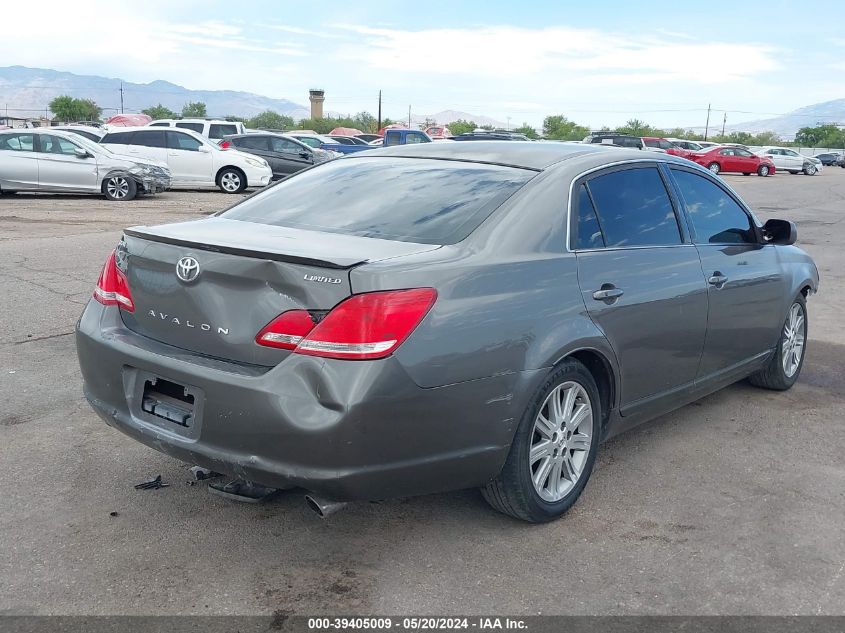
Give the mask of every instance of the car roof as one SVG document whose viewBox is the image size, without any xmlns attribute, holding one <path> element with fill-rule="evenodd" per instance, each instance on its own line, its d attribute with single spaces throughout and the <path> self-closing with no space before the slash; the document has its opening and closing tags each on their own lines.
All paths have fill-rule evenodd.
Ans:
<svg viewBox="0 0 845 633">
<path fill-rule="evenodd" d="M 572 144 L 552 142 L 539 143 L 530 141 L 489 141 L 482 143 L 466 143 L 450 142 L 415 144 L 386 147 L 382 149 L 348 155 L 344 160 L 379 156 L 436 159 L 498 164 L 541 171 L 559 162 L 587 156 L 596 158 L 605 155 L 608 163 L 632 159 L 642 159 L 646 157 L 650 160 L 674 159 L 674 157 L 650 152 L 646 154 L 640 149 L 628 149 L 597 144 Z"/>
</svg>

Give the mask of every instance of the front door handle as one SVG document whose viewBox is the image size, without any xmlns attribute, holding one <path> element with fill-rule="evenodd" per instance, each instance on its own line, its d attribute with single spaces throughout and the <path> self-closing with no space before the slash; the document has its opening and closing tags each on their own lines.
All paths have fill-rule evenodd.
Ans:
<svg viewBox="0 0 845 633">
<path fill-rule="evenodd" d="M 728 277 L 725 276 L 718 271 L 717 271 L 708 279 L 708 283 L 718 288 L 723 287 L 728 280 Z"/>
<path fill-rule="evenodd" d="M 604 301 L 612 303 L 624 294 L 623 290 L 614 286 L 611 284 L 603 284 L 601 289 L 594 291 L 592 294 L 593 300 Z"/>
</svg>

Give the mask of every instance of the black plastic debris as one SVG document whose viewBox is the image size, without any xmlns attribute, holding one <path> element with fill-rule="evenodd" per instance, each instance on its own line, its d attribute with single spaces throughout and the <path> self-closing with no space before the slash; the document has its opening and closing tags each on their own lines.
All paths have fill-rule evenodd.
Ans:
<svg viewBox="0 0 845 633">
<path fill-rule="evenodd" d="M 148 481 L 137 484 L 133 487 L 137 490 L 159 489 L 161 488 L 168 487 L 170 484 L 163 482 L 160 474 L 156 478 Z"/>
<path fill-rule="evenodd" d="M 189 469 L 197 481 L 199 481 L 216 478 L 223 475 L 209 469 L 198 466 L 194 466 Z"/>
<path fill-rule="evenodd" d="M 214 482 L 209 484 L 208 488 L 210 492 L 235 501 L 250 503 L 261 503 L 266 501 L 276 494 L 279 490 L 275 488 L 269 488 L 250 481 L 236 479 L 226 482 Z"/>
</svg>

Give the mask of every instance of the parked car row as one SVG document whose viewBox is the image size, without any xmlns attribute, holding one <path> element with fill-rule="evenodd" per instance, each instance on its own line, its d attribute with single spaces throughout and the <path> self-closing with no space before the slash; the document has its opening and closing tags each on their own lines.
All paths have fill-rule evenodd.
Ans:
<svg viewBox="0 0 845 633">
<path fill-rule="evenodd" d="M 749 147 L 739 144 L 718 144 L 706 141 L 692 141 L 681 139 L 653 137 L 642 137 L 610 132 L 591 132 L 582 142 L 590 144 L 599 144 L 660 152 L 682 157 L 706 167 L 713 173 L 733 172 L 748 175 L 755 173 L 761 176 L 769 176 L 780 170 L 796 174 L 814 175 L 820 172 L 825 164 L 838 164 L 845 167 L 845 162 L 840 155 L 833 153 L 826 154 L 815 157 L 805 156 L 788 147 L 766 146 L 752 151 Z"/>
</svg>

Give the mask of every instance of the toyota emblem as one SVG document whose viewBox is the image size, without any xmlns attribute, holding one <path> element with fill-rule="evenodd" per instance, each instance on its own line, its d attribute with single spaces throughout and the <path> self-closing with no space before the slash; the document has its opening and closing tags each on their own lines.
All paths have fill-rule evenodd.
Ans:
<svg viewBox="0 0 845 633">
<path fill-rule="evenodd" d="M 176 276 L 182 281 L 188 283 L 196 280 L 200 272 L 199 263 L 195 258 L 188 256 L 181 258 L 176 265 Z"/>
</svg>

